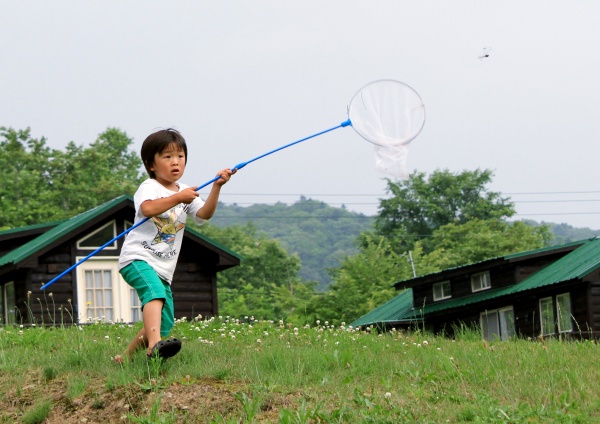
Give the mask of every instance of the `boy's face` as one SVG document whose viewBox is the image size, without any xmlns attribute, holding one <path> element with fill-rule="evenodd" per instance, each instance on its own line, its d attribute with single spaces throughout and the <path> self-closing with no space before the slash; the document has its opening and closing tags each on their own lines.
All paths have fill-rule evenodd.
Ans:
<svg viewBox="0 0 600 424">
<path fill-rule="evenodd" d="M 175 182 L 181 178 L 184 172 L 186 164 L 186 159 L 184 151 L 178 148 L 174 145 L 170 145 L 166 149 L 159 153 L 155 154 L 154 161 L 151 169 L 155 174 L 155 179 L 164 186 L 169 189 L 173 189 L 175 186 Z M 172 191 L 177 191 L 176 189 Z"/>
</svg>

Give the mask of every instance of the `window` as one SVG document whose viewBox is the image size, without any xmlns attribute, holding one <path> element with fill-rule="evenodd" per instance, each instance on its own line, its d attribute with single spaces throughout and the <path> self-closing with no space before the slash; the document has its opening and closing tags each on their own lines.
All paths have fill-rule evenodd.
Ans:
<svg viewBox="0 0 600 424">
<path fill-rule="evenodd" d="M 4 289 L 2 286 L 0 289 L 0 324 L 6 324 L 5 319 L 5 314 L 4 293 Z"/>
<path fill-rule="evenodd" d="M 491 288 L 491 284 L 489 272 L 485 272 L 471 275 L 471 282 L 472 292 L 475 292 Z"/>
<path fill-rule="evenodd" d="M 514 312 L 512 306 L 499 309 L 498 310 L 486 311 L 480 314 L 480 321 L 484 340 L 493 340 L 497 338 L 501 340 L 506 340 L 515 335 L 516 333 L 514 321 Z"/>
<path fill-rule="evenodd" d="M 116 225 L 115 221 L 111 221 L 88 235 L 77 242 L 77 248 L 83 250 L 94 250 L 105 244 L 112 239 L 116 237 Z M 105 250 L 112 250 L 117 249 L 117 243 L 115 240 L 113 243 L 105 247 Z"/>
<path fill-rule="evenodd" d="M 557 309 L 558 319 L 558 329 L 560 333 L 571 332 L 573 328 L 571 309 L 570 295 L 569 293 L 565 293 L 556 296 Z"/>
<path fill-rule="evenodd" d="M 8 324 L 12 324 L 16 323 L 16 304 L 15 287 L 14 282 L 9 282 L 4 285 L 3 290 L 3 308 L 5 316 L 4 317 L 4 323 Z"/>
<path fill-rule="evenodd" d="M 553 300 L 551 296 L 546 298 L 540 299 L 539 304 L 540 304 L 541 328 L 541 335 L 551 335 L 555 333 L 555 325 L 554 327 L 555 319 L 554 313 Z"/>
<path fill-rule="evenodd" d="M 86 317 L 89 319 L 99 319 L 103 321 L 114 321 L 114 308 L 112 276 L 112 270 L 84 270 L 85 285 Z"/>
<path fill-rule="evenodd" d="M 131 322 L 137 322 L 142 320 L 141 309 L 141 303 L 138 296 L 136 290 L 130 287 L 130 302 Z"/>
<path fill-rule="evenodd" d="M 451 297 L 451 289 L 450 282 L 448 281 L 443 281 L 445 282 L 435 283 L 433 286 L 433 297 L 434 301 L 437 301 L 449 298 Z"/>
<path fill-rule="evenodd" d="M 555 335 L 557 328 L 559 333 L 571 332 L 573 328 L 570 294 L 568 293 L 556 295 L 557 296 L 540 299 L 541 333 L 543 335 Z"/>
<path fill-rule="evenodd" d="M 134 322 L 141 319 L 141 310 L 136 292 L 123 280 L 118 271 L 117 257 L 103 257 L 101 258 L 91 258 L 79 266 L 77 270 L 77 289 L 78 321 L 82 323 L 99 321 L 108 322 Z"/>
</svg>

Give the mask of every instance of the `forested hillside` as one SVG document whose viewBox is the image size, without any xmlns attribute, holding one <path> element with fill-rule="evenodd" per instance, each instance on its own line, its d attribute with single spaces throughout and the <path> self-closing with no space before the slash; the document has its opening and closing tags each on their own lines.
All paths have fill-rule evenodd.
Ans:
<svg viewBox="0 0 600 424">
<path fill-rule="evenodd" d="M 251 222 L 269 237 L 279 240 L 289 253 L 298 255 L 303 263 L 299 274 L 303 279 L 318 282 L 318 291 L 326 290 L 331 280 L 326 269 L 339 267 L 341 259 L 357 252 L 356 241 L 358 235 L 362 232 L 370 229 L 375 218 L 349 211 L 344 208 L 332 207 L 323 202 L 303 198 L 291 205 L 280 203 L 273 205 L 254 205 L 246 207 L 219 205 L 218 213 L 210 220 L 212 224 L 221 227 L 233 226 Z"/>
<path fill-rule="evenodd" d="M 554 240 L 551 240 L 551 245 L 557 245 L 566 243 L 573 241 L 600 236 L 600 230 L 595 230 L 585 227 L 574 227 L 565 223 L 560 224 L 543 222 L 539 223 L 532 220 L 525 220 L 524 222 L 529 225 L 534 226 L 545 225 L 549 226 L 551 232 L 554 236 Z M 600 225 L 600 219 L 599 221 L 599 227 Z"/>
</svg>

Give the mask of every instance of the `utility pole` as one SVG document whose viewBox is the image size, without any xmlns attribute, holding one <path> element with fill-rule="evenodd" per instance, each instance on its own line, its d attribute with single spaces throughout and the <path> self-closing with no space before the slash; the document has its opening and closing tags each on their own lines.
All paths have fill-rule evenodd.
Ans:
<svg viewBox="0 0 600 424">
<path fill-rule="evenodd" d="M 409 252 L 402 255 L 400 256 L 405 256 L 407 257 L 407 261 L 410 263 L 413 274 L 413 277 L 416 278 L 417 276 L 415 268 L 414 263 L 412 256 L 411 251 L 407 251 Z"/>
</svg>

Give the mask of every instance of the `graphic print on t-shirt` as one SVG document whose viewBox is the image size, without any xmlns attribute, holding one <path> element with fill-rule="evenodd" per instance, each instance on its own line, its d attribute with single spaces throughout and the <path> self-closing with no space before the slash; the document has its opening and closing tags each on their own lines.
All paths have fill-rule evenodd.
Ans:
<svg viewBox="0 0 600 424">
<path fill-rule="evenodd" d="M 157 244 L 163 242 L 168 244 L 170 249 L 173 250 L 173 246 L 177 232 L 181 230 L 185 227 L 185 224 L 179 222 L 177 213 L 174 208 L 170 212 L 169 217 L 166 218 L 154 217 L 152 219 L 158 230 L 157 234 L 152 242 L 152 245 Z"/>
</svg>

